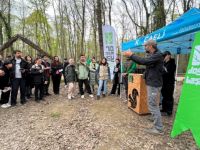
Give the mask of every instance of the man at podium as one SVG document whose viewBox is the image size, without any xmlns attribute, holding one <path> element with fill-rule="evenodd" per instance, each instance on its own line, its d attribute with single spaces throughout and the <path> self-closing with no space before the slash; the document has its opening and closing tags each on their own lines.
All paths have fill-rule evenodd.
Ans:
<svg viewBox="0 0 200 150">
<path fill-rule="evenodd" d="M 146 67 L 146 69 L 144 75 L 145 82 L 147 86 L 148 104 L 148 108 L 152 115 L 154 120 L 154 127 L 149 129 L 146 129 L 145 131 L 152 134 L 161 135 L 163 134 L 163 127 L 161 115 L 159 107 L 158 102 L 157 103 L 159 97 L 161 88 L 163 83 L 162 77 L 163 67 L 163 58 L 162 54 L 157 48 L 157 43 L 153 40 L 148 40 L 144 45 L 145 50 L 148 55 L 144 58 L 137 56 L 132 52 L 130 51 L 124 52 L 124 55 L 132 60 L 136 63 L 141 65 L 145 65 Z"/>
</svg>

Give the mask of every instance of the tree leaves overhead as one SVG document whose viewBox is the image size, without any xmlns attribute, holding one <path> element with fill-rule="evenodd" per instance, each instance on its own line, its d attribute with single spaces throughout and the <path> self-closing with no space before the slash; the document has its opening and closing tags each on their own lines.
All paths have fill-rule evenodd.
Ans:
<svg viewBox="0 0 200 150">
<path fill-rule="evenodd" d="M 77 60 L 81 52 L 89 56 L 95 56 L 99 59 L 103 55 L 101 26 L 105 24 L 110 24 L 115 28 L 118 36 L 118 47 L 120 47 L 120 43 L 146 34 L 163 26 L 167 23 L 173 20 L 191 7 L 198 6 L 200 2 L 197 0 L 170 0 L 168 1 L 162 0 L 86 0 L 13 0 L 15 1 L 8 0 L 0 0 L 1 4 L 0 9 L 0 46 L 15 34 L 21 34 L 39 45 L 44 50 L 52 55 L 58 55 L 62 58 L 69 57 L 73 57 Z M 25 53 L 32 49 L 19 41 L 12 47 L 22 49 Z"/>
</svg>

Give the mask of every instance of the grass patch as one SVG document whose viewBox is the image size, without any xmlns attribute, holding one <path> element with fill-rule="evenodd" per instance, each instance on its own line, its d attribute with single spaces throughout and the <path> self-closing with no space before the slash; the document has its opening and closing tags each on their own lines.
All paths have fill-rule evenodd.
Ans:
<svg viewBox="0 0 200 150">
<path fill-rule="evenodd" d="M 61 113 L 59 112 L 52 112 L 51 115 L 52 118 L 59 118 L 61 115 Z"/>
</svg>

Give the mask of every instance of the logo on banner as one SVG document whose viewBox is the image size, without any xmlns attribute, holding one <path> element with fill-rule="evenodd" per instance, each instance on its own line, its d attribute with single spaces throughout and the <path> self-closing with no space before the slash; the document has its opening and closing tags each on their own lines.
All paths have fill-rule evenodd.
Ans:
<svg viewBox="0 0 200 150">
<path fill-rule="evenodd" d="M 106 32 L 105 34 L 105 38 L 106 44 L 113 44 L 113 36 L 112 32 Z"/>
</svg>

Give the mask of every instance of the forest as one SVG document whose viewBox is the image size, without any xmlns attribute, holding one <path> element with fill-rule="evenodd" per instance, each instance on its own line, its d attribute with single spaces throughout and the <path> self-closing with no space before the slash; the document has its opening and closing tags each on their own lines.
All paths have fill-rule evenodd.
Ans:
<svg viewBox="0 0 200 150">
<path fill-rule="evenodd" d="M 76 59 L 83 53 L 89 57 L 94 56 L 97 58 L 103 57 L 103 48 L 102 25 L 110 25 L 115 28 L 117 35 L 117 43 L 118 55 L 120 52 L 120 44 L 125 41 L 133 39 L 147 34 L 166 25 L 174 20 L 192 7 L 200 8 L 200 2 L 197 0 L 0 0 L 1 4 L 0 9 L 0 46 L 17 34 L 32 41 L 51 56 L 57 55 L 61 57 L 62 59 L 72 57 Z M 21 49 L 25 55 L 29 54 L 34 56 L 38 55 L 38 52 L 28 45 L 19 40 L 9 48 L 0 52 L 5 56 L 11 54 L 14 49 Z M 187 58 L 189 56 L 183 56 Z"/>
</svg>

